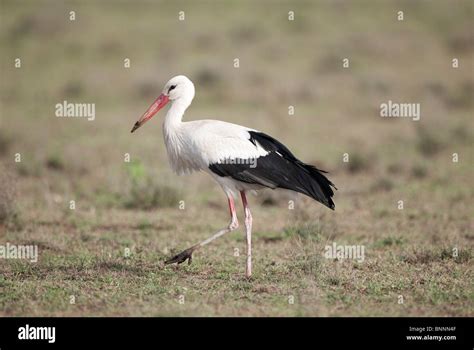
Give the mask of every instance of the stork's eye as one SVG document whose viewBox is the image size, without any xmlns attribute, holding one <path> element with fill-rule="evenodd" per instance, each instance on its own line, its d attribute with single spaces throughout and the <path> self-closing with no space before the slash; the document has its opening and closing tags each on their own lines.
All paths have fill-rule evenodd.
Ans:
<svg viewBox="0 0 474 350">
<path fill-rule="evenodd" d="M 177 85 L 174 85 L 170 86 L 170 87 L 168 91 L 168 93 L 172 90 L 176 88 Z"/>
</svg>

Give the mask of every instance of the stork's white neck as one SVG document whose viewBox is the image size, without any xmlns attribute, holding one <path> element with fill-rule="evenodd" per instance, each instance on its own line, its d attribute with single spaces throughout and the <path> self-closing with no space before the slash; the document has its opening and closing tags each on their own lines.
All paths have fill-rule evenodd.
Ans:
<svg viewBox="0 0 474 350">
<path fill-rule="evenodd" d="M 182 123 L 184 113 L 191 103 L 191 101 L 187 102 L 180 99 L 173 101 L 170 108 L 166 114 L 164 122 L 163 127 L 170 130 L 178 128 Z"/>
<path fill-rule="evenodd" d="M 179 98 L 179 99 L 172 101 L 171 105 L 165 117 L 164 121 L 163 126 L 165 130 L 172 131 L 177 128 L 179 128 L 182 123 L 182 119 L 185 112 L 191 103 L 192 99 Z"/>
<path fill-rule="evenodd" d="M 178 99 L 173 102 L 165 117 L 162 128 L 164 138 L 164 142 L 166 147 L 169 160 L 171 166 L 176 173 L 180 174 L 187 171 L 193 167 L 190 163 L 185 160 L 186 152 L 182 153 L 186 145 L 186 139 L 185 128 L 183 128 L 184 123 L 182 121 L 184 113 L 190 104 L 192 99 L 188 100 L 189 101 Z"/>
</svg>

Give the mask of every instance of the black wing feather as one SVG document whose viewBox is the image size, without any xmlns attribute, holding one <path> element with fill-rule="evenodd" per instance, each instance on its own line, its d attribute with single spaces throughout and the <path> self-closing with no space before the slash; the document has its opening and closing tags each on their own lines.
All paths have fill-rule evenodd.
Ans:
<svg viewBox="0 0 474 350">
<path fill-rule="evenodd" d="M 315 167 L 304 163 L 297 159 L 286 146 L 281 143 L 270 136 L 260 132 L 250 131 L 250 141 L 257 147 L 257 143 L 270 153 L 265 156 L 257 158 L 254 164 L 244 159 L 234 159 L 232 164 L 226 163 L 214 163 L 209 166 L 210 170 L 220 176 L 228 176 L 239 181 L 251 184 L 256 184 L 272 188 L 280 188 L 287 189 L 302 193 L 318 201 L 331 209 L 336 208 L 332 199 L 334 193 L 332 188 L 336 189 L 333 183 L 322 174 L 326 172 Z"/>
</svg>

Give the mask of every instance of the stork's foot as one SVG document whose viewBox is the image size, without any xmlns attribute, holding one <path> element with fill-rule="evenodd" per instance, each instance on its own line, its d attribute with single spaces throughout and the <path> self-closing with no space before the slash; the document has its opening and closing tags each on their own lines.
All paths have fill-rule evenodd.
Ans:
<svg viewBox="0 0 474 350">
<path fill-rule="evenodd" d="M 187 249 L 176 255 L 170 259 L 166 261 L 165 260 L 165 265 L 171 264 L 175 263 L 180 264 L 188 260 L 188 265 L 191 264 L 192 260 L 192 254 L 196 248 L 196 245 L 192 247 Z"/>
</svg>

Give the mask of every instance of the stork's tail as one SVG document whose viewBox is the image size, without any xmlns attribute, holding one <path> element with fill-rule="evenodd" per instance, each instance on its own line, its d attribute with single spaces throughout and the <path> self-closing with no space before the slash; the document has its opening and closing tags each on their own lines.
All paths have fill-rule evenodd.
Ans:
<svg viewBox="0 0 474 350">
<path fill-rule="evenodd" d="M 325 171 L 318 169 L 312 165 L 306 164 L 298 160 L 296 163 L 298 169 L 298 177 L 300 181 L 297 181 L 303 186 L 294 188 L 293 190 L 304 194 L 323 204 L 334 211 L 335 205 L 332 199 L 334 193 L 333 188 L 337 190 L 336 186 L 324 175 Z"/>
</svg>

